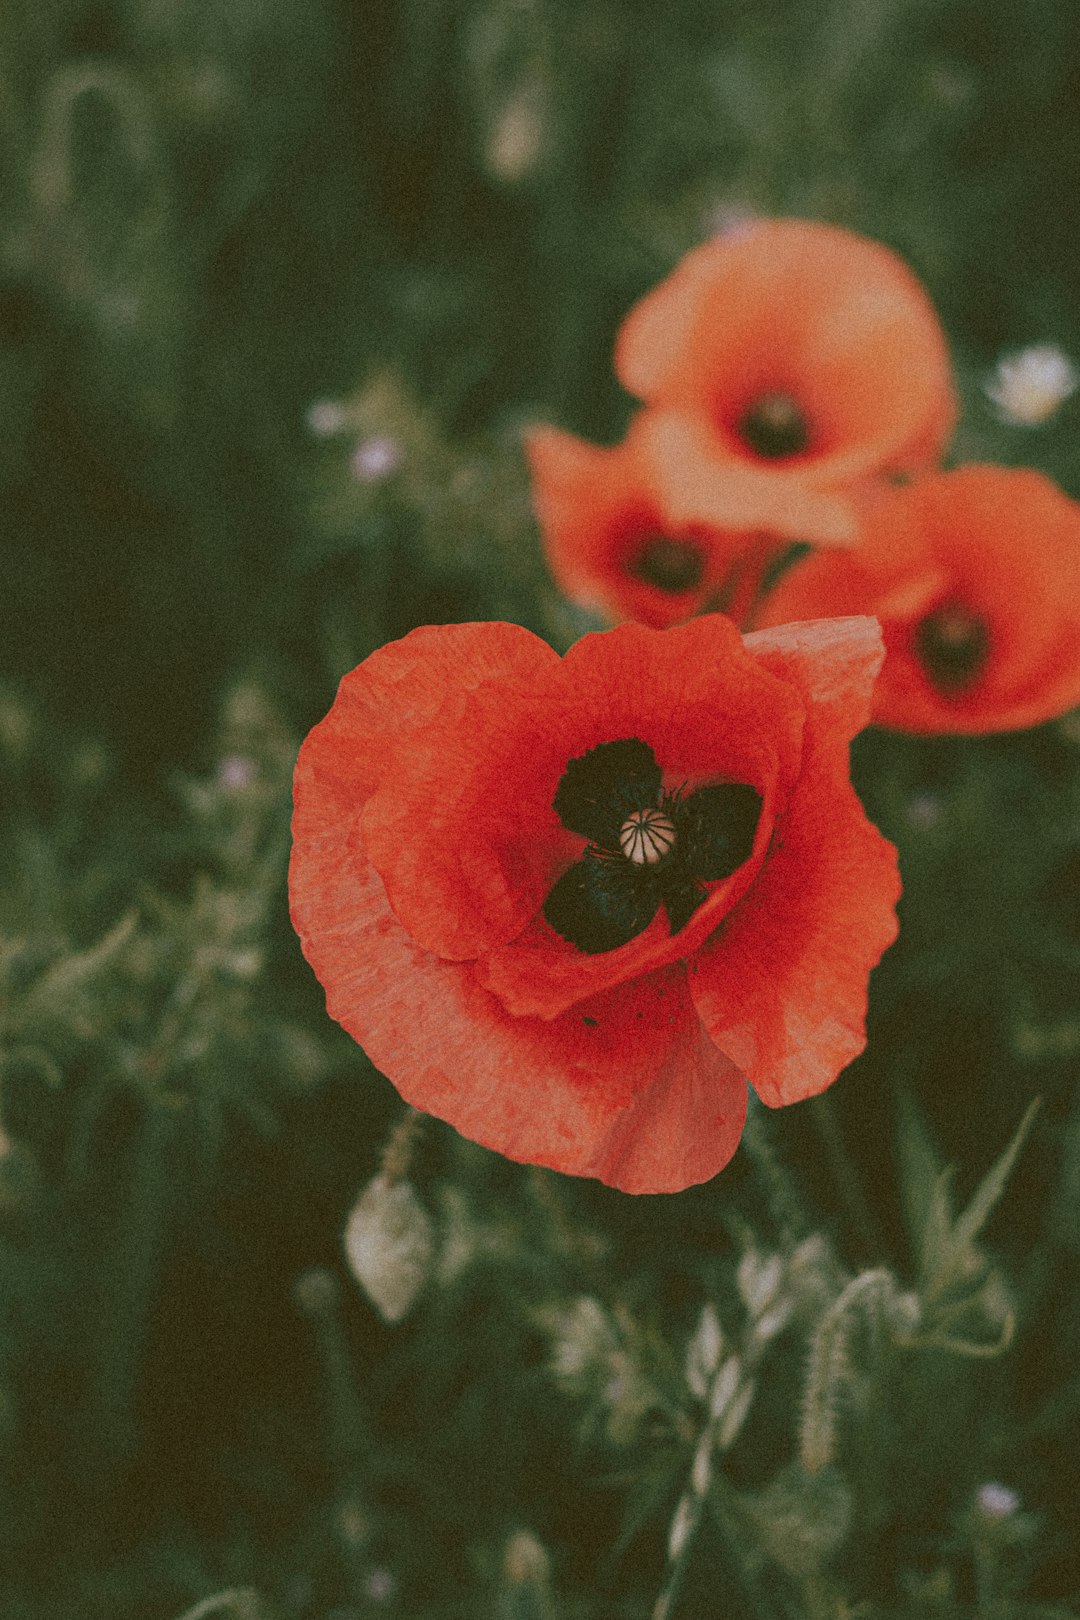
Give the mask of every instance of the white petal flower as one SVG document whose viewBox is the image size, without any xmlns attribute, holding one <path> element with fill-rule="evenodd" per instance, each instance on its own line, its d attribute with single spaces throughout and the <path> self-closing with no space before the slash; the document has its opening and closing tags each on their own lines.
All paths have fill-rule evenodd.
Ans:
<svg viewBox="0 0 1080 1620">
<path fill-rule="evenodd" d="M 1047 421 L 1059 407 L 1080 385 L 1080 374 L 1070 359 L 1054 345 L 1036 345 L 1001 357 L 993 375 L 984 386 L 985 392 L 996 408 L 1001 418 L 1013 425 L 1037 426 Z"/>
</svg>

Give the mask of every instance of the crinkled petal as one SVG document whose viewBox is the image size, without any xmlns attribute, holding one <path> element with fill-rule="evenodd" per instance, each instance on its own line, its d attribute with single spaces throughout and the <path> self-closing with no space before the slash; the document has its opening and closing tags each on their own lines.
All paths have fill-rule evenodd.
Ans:
<svg viewBox="0 0 1080 1620">
<path fill-rule="evenodd" d="M 673 1192 L 708 1180 L 728 1163 L 739 1143 L 747 1109 L 746 1079 L 708 1037 L 698 1017 L 684 1014 L 683 1007 L 670 1011 L 677 1033 L 660 1069 L 646 1088 L 613 1120 L 587 1173 L 628 1192 Z"/>
<path fill-rule="evenodd" d="M 430 726 L 408 730 L 391 745 L 382 781 L 363 811 L 364 847 L 384 881 L 390 903 L 418 944 L 446 958 L 466 961 L 516 936 L 536 912 L 561 870 L 580 854 L 582 841 L 562 826 L 552 804 L 572 745 L 573 723 L 558 663 L 548 672 L 555 679 L 520 690 L 507 683 L 487 683 L 471 691 L 451 694 Z"/>
<path fill-rule="evenodd" d="M 885 649 L 880 625 L 875 618 L 864 615 L 782 624 L 744 636 L 745 649 L 770 671 L 797 686 L 811 706 L 816 728 L 829 723 L 838 746 L 847 743 L 870 722 L 875 681 L 884 661 Z"/>
<path fill-rule="evenodd" d="M 804 770 L 777 827 L 767 859 L 748 893 L 688 966 L 692 997 L 711 1038 L 748 1077 L 763 1101 L 774 1107 L 822 1092 L 864 1047 L 868 976 L 897 931 L 895 907 L 900 891 L 895 850 L 868 820 L 848 780 L 846 749 L 838 749 L 836 717 L 808 721 Z"/>
<path fill-rule="evenodd" d="M 305 772 L 314 772 L 322 789 L 340 802 L 346 814 L 357 814 L 385 771 L 388 749 L 406 730 L 429 723 L 452 694 L 492 681 L 528 680 L 547 664 L 558 663 L 558 654 L 537 636 L 515 624 L 492 622 L 419 628 L 377 650 L 341 679 L 333 706 L 300 750 Z"/>
</svg>

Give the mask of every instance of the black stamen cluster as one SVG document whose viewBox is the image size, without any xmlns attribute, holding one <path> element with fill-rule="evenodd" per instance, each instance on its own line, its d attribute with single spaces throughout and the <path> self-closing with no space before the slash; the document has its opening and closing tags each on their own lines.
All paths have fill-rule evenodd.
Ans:
<svg viewBox="0 0 1080 1620">
<path fill-rule="evenodd" d="M 915 650 L 933 684 L 946 696 L 957 696 L 974 683 L 983 672 L 990 650 L 989 630 L 984 620 L 961 605 L 946 604 L 925 617 L 916 628 Z"/>
<path fill-rule="evenodd" d="M 646 583 L 669 594 L 678 594 L 695 589 L 701 584 L 705 570 L 705 558 L 701 547 L 689 540 L 656 534 L 647 537 L 641 544 L 630 563 L 629 572 Z"/>
<path fill-rule="evenodd" d="M 647 927 L 663 902 L 672 934 L 683 928 L 707 894 L 704 884 L 730 876 L 750 855 L 762 805 L 756 789 L 741 783 L 713 783 L 687 795 L 663 790 L 662 772 L 650 746 L 636 737 L 599 744 L 568 763 L 552 803 L 564 827 L 590 840 L 584 855 L 556 882 L 542 908 L 547 921 L 562 937 L 587 954 L 598 954 L 624 945 Z M 674 845 L 655 865 L 633 863 L 621 850 L 619 834 L 628 816 L 646 809 L 660 809 L 676 827 Z"/>
<path fill-rule="evenodd" d="M 738 424 L 738 431 L 744 442 L 758 455 L 767 459 L 781 459 L 798 454 L 807 449 L 810 439 L 809 425 L 797 402 L 787 394 L 778 392 L 764 395 L 745 410 Z"/>
</svg>

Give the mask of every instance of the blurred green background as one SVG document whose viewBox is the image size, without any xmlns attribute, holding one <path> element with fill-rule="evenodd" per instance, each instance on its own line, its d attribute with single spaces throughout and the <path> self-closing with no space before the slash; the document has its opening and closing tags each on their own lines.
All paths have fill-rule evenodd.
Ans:
<svg viewBox="0 0 1080 1620">
<path fill-rule="evenodd" d="M 329 707 L 337 678 L 374 648 L 421 623 L 508 617 L 564 646 L 590 624 L 547 579 L 529 507 L 520 430 L 544 419 L 611 443 L 631 409 L 611 375 L 611 341 L 624 312 L 694 244 L 753 211 L 829 219 L 891 244 L 927 283 L 949 335 L 965 410 L 953 457 L 1039 466 L 1080 496 L 1077 401 L 1037 431 L 1000 423 L 982 389 L 1000 353 L 1037 341 L 1080 355 L 1080 10 L 1048 0 L 581 0 L 2 0 L 0 39 L 0 1609 L 3 1620 L 651 1619 L 674 1578 L 682 1620 L 1067 1616 L 1080 1598 L 1080 1104 L 1080 727 L 1075 716 L 1025 735 L 971 740 L 863 736 L 854 765 L 867 808 L 902 851 L 903 935 L 874 978 L 870 1047 L 819 1108 L 753 1117 L 744 1148 L 716 1183 L 671 1198 L 635 1198 L 502 1162 L 433 1123 L 403 1146 L 397 1094 L 329 1020 L 288 924 L 284 889 L 291 766 L 301 736 Z M 390 1142 L 417 1288 L 389 1307 L 377 1196 L 358 1279 L 344 1259 L 341 1230 Z M 1013 1174 L 955 1227 L 1035 1095 L 1043 1101 Z M 739 1377 L 710 1430 L 709 1403 L 732 1355 Z M 688 1490 L 694 1525 L 681 1550 L 669 1529 Z M 713 1478 L 698 1492 L 691 1464 L 707 1432 Z"/>
</svg>

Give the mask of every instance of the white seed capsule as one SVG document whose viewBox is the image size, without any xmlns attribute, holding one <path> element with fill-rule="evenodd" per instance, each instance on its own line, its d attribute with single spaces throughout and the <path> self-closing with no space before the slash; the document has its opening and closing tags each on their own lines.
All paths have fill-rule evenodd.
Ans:
<svg viewBox="0 0 1080 1620">
<path fill-rule="evenodd" d="M 675 840 L 675 824 L 666 813 L 654 808 L 645 808 L 634 812 L 624 821 L 619 834 L 620 849 L 625 857 L 635 864 L 656 865 L 673 847 Z"/>
</svg>

